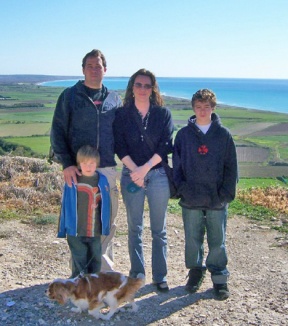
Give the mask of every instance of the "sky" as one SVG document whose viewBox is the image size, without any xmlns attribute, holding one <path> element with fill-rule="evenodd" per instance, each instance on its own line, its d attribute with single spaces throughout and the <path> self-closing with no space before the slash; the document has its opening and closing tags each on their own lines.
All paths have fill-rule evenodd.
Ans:
<svg viewBox="0 0 288 326">
<path fill-rule="evenodd" d="M 124 76 L 129 77 L 140 68 L 145 68 L 155 73 L 156 77 L 203 77 L 288 79 L 288 0 L 125 0 L 1 0 L 0 23 L 1 38 L 0 63 L 0 74 L 32 74 L 82 76 L 81 62 L 85 54 L 93 49 L 101 49 L 107 60 L 107 76 Z"/>
</svg>

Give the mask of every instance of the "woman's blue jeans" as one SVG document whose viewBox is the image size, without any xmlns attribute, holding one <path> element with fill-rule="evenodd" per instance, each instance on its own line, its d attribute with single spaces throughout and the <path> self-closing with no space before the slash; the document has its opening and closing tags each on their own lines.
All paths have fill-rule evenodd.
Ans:
<svg viewBox="0 0 288 326">
<path fill-rule="evenodd" d="M 226 268 L 228 261 L 225 243 L 226 235 L 227 213 L 227 206 L 222 210 L 199 210 L 189 209 L 182 207 L 182 212 L 185 235 L 185 263 L 187 268 L 192 269 L 202 268 L 204 252 L 204 239 L 205 231 L 207 231 L 208 255 L 206 259 L 206 268 L 210 271 L 212 280 L 214 284 L 220 284 L 227 283 L 229 272 Z"/>
<path fill-rule="evenodd" d="M 131 265 L 130 276 L 136 278 L 139 272 L 145 275 L 145 264 L 144 259 L 142 238 L 143 230 L 144 207 L 145 197 L 147 197 L 149 209 L 151 234 L 152 234 L 152 273 L 153 281 L 157 283 L 166 281 L 167 269 L 167 244 L 166 221 L 167 206 L 170 195 L 168 180 L 163 168 L 150 170 L 145 177 L 145 187 L 134 193 L 128 192 L 127 186 L 132 182 L 129 169 L 124 167 L 122 171 L 121 184 L 121 190 L 127 213 L 128 229 L 128 245 Z"/>
</svg>

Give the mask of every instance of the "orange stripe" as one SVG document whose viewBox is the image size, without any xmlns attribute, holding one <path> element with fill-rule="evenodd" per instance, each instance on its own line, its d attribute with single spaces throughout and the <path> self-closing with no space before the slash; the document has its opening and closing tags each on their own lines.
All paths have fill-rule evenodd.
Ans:
<svg viewBox="0 0 288 326">
<path fill-rule="evenodd" d="M 94 229 L 95 221 L 93 220 L 93 216 L 95 211 L 94 204 L 95 199 L 94 198 L 94 193 L 97 193 L 98 189 L 98 187 L 91 188 L 84 185 L 78 185 L 78 190 L 83 192 L 87 193 L 88 197 L 87 219 L 87 226 L 86 233 L 88 237 L 92 237 L 94 234 Z M 96 205 L 98 204 L 96 200 Z"/>
</svg>

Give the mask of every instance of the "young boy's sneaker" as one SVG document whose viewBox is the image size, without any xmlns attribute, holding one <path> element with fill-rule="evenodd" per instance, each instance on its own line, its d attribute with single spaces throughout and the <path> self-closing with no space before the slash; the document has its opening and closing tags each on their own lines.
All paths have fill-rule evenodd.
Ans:
<svg viewBox="0 0 288 326">
<path fill-rule="evenodd" d="M 213 284 L 215 296 L 217 300 L 227 300 L 230 295 L 230 293 L 227 285 L 226 283 L 224 284 Z"/>
<path fill-rule="evenodd" d="M 199 268 L 197 269 L 190 269 L 188 276 L 187 275 L 188 279 L 186 286 L 185 285 L 185 290 L 191 293 L 195 293 L 198 290 L 202 283 L 205 276 L 206 270 L 205 268 Z"/>
</svg>

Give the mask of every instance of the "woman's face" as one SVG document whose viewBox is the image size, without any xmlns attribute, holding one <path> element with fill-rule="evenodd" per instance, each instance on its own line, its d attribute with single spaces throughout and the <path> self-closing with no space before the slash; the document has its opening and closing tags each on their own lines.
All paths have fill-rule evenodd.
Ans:
<svg viewBox="0 0 288 326">
<path fill-rule="evenodd" d="M 140 75 L 135 78 L 135 79 L 133 87 L 133 93 L 135 98 L 135 102 L 149 102 L 149 97 L 151 96 L 152 92 L 152 82 L 150 77 L 142 75 Z"/>
</svg>

